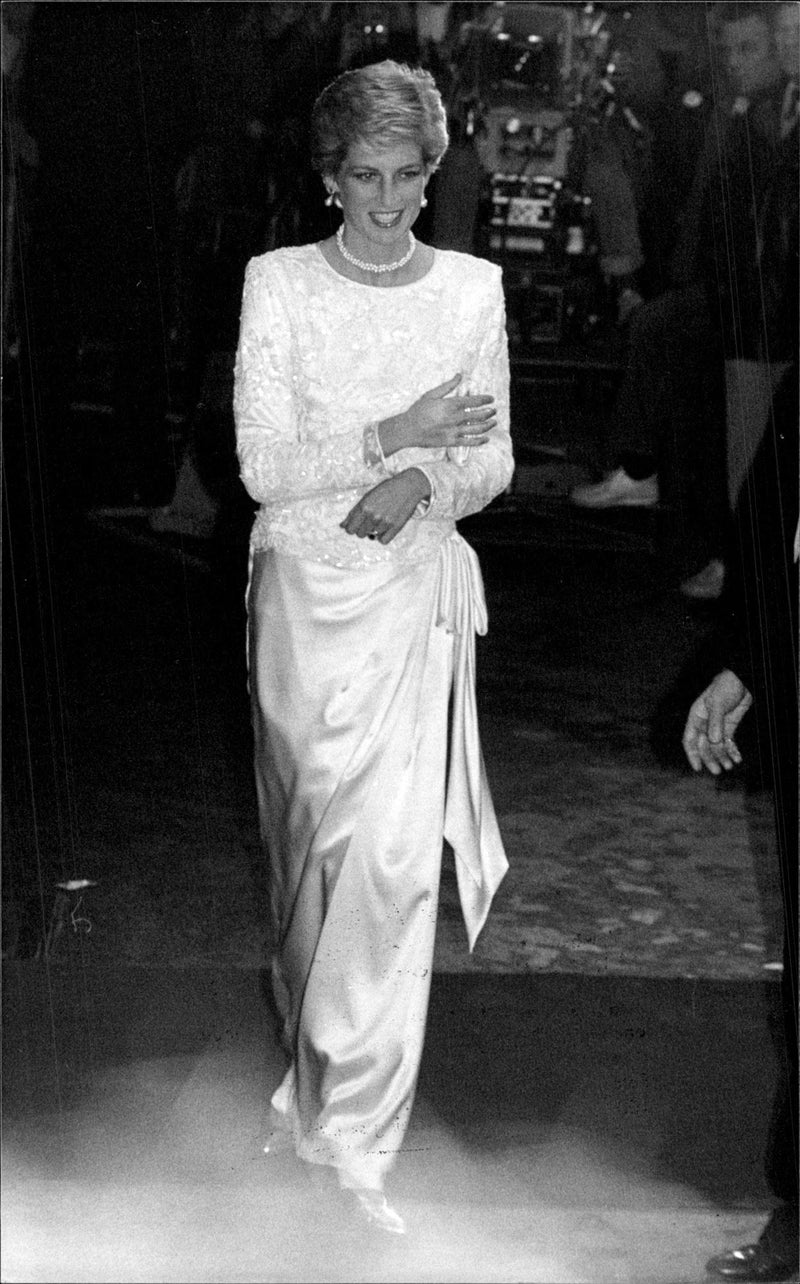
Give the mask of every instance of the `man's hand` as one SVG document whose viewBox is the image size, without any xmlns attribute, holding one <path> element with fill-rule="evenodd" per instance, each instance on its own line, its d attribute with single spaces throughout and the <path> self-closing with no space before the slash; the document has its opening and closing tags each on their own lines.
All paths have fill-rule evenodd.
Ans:
<svg viewBox="0 0 800 1284">
<path fill-rule="evenodd" d="M 430 496 L 430 484 L 426 476 L 419 469 L 412 467 L 383 481 L 365 494 L 353 508 L 341 524 L 345 531 L 360 538 L 375 539 L 384 544 L 390 543 L 410 519 L 420 502 Z"/>
<path fill-rule="evenodd" d="M 688 714 L 682 739 L 683 747 L 690 765 L 697 773 L 705 766 L 714 776 L 729 770 L 743 760 L 734 739 L 734 735 L 743 717 L 752 705 L 752 695 L 734 672 L 726 669 L 716 675 L 712 682 L 693 703 Z"/>
</svg>

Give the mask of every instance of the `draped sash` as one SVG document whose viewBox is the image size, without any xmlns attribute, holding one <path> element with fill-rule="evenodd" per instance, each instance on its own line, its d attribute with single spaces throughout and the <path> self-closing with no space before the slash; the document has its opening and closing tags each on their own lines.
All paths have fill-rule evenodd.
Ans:
<svg viewBox="0 0 800 1284">
<path fill-rule="evenodd" d="M 453 707 L 444 835 L 454 851 L 460 900 L 471 952 L 488 915 L 495 892 L 509 869 L 490 794 L 479 736 L 476 694 L 476 634 L 484 637 L 488 628 L 488 616 L 479 562 L 473 549 L 457 533 L 443 543 L 440 555 L 440 580 L 436 624 L 454 635 Z"/>
</svg>

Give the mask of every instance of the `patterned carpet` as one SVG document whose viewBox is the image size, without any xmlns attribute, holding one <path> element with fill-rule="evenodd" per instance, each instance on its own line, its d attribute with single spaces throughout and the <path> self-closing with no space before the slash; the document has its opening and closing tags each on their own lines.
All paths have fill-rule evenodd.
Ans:
<svg viewBox="0 0 800 1284">
<path fill-rule="evenodd" d="M 764 799 L 747 798 L 742 790 L 713 788 L 708 781 L 670 774 L 657 766 L 628 767 L 623 773 L 615 763 L 586 755 L 582 762 L 573 751 L 568 790 L 557 789 L 556 771 L 541 770 L 533 794 L 546 801 L 541 810 L 504 813 L 500 820 L 511 867 L 472 959 L 458 957 L 462 936 L 453 875 L 445 876 L 437 961 L 440 970 L 584 972 L 593 974 L 759 980 L 780 957 L 778 889 L 759 881 L 758 871 L 770 867 L 769 860 L 757 860 L 757 845 L 769 854 L 769 813 Z M 548 734 L 517 726 L 513 736 L 532 738 L 539 748 L 550 749 Z"/>
<path fill-rule="evenodd" d="M 736 778 L 697 778 L 677 760 L 660 761 L 652 742 L 653 711 L 697 633 L 705 627 L 655 586 L 650 555 L 598 552 L 593 561 L 538 548 L 522 550 L 518 567 L 484 556 L 492 626 L 479 651 L 479 699 L 485 755 L 511 867 L 473 957 L 468 956 L 450 859 L 445 860 L 435 967 L 441 972 L 569 972 L 607 975 L 761 980 L 779 957 L 779 912 L 768 800 Z M 92 587 L 69 654 L 70 755 L 74 784 L 73 874 L 93 884 L 55 899 L 50 947 L 54 958 L 72 942 L 93 959 L 154 966 L 261 966 L 266 960 L 266 893 L 251 780 L 249 730 L 238 633 L 219 624 L 233 600 L 209 577 L 137 544 L 102 533 L 89 565 Z M 103 647 L 83 647 L 85 637 L 105 638 Z M 191 656 L 187 659 L 187 618 L 192 628 Z"/>
<path fill-rule="evenodd" d="M 779 957 L 779 898 L 773 882 L 769 800 L 726 779 L 718 783 L 645 761 L 635 765 L 522 718 L 513 722 L 483 718 L 489 774 L 507 778 L 496 790 L 510 870 L 473 956 L 467 953 L 451 858 L 445 858 L 435 965 L 438 971 L 548 972 L 759 980 Z M 164 746 L 155 746 L 152 763 L 138 761 L 138 777 L 127 788 L 101 789 L 84 809 L 84 869 L 97 884 L 70 898 L 88 956 L 149 965 L 259 967 L 266 954 L 264 877 L 247 779 L 236 775 L 222 745 L 204 744 L 203 781 L 187 779 L 179 793 L 163 770 Z M 509 743 L 513 746 L 513 775 L 527 781 L 518 796 L 524 807 L 505 809 L 504 796 L 517 791 L 508 779 Z M 203 806 L 194 789 L 204 786 Z"/>
<path fill-rule="evenodd" d="M 435 965 L 439 972 L 579 972 L 588 974 L 759 980 L 779 958 L 777 890 L 757 873 L 769 868 L 770 818 L 764 799 L 650 766 L 623 771 L 598 759 L 575 763 L 574 751 L 568 790 L 554 788 L 547 769 L 540 770 L 533 795 L 545 800 L 540 809 L 501 813 L 500 821 L 511 867 L 473 956 L 468 955 L 451 859 L 445 859 Z M 187 967 L 228 965 L 259 967 L 266 958 L 264 879 L 253 833 L 244 841 L 248 816 L 213 800 L 213 820 L 196 814 L 193 803 L 171 799 L 167 824 L 155 800 L 109 793 L 98 797 L 94 852 L 87 850 L 85 864 L 97 885 L 71 896 L 71 909 L 89 958 L 107 957 L 123 963 Z M 118 847 L 122 838 L 128 856 L 104 876 L 106 840 Z M 548 749 L 548 735 L 520 725 L 514 736 Z"/>
</svg>

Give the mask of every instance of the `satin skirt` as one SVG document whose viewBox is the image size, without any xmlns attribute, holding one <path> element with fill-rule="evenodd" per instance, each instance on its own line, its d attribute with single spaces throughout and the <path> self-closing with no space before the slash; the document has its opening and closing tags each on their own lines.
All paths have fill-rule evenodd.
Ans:
<svg viewBox="0 0 800 1284">
<path fill-rule="evenodd" d="M 450 691 L 474 678 L 462 642 L 474 642 L 474 618 L 456 619 L 478 564 L 471 549 L 455 534 L 439 558 L 419 565 L 383 563 L 364 569 L 344 569 L 267 550 L 254 554 L 249 593 L 249 661 L 255 744 L 256 781 L 262 836 L 270 866 L 274 990 L 290 1065 L 272 1100 L 273 1115 L 292 1136 L 298 1155 L 306 1161 L 334 1165 L 343 1185 L 380 1187 L 400 1148 L 412 1106 L 421 1057 L 430 988 L 449 772 L 457 815 L 452 834 L 476 832 L 458 874 L 471 945 L 506 867 L 478 746 L 455 744 L 449 717 Z M 470 790 L 470 767 L 479 772 Z"/>
</svg>

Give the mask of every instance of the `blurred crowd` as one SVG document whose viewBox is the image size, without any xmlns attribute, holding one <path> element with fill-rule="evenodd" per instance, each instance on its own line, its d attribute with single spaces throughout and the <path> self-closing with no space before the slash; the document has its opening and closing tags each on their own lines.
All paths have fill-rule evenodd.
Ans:
<svg viewBox="0 0 800 1284">
<path fill-rule="evenodd" d="M 556 6 L 394 1 L 389 3 L 282 3 L 119 6 L 4 5 L 4 344 L 13 358 L 27 342 L 44 419 L 60 424 L 80 380 L 81 353 L 98 337 L 114 353 L 109 400 L 120 453 L 136 461 L 120 501 L 148 512 L 154 528 L 205 538 L 241 499 L 232 452 L 231 371 L 244 266 L 254 253 L 328 236 L 335 226 L 309 162 L 306 133 L 313 98 L 338 71 L 388 57 L 424 65 L 435 74 L 448 106 L 452 141 L 418 225 L 419 234 L 437 247 L 485 253 L 480 231 L 486 174 L 481 142 L 486 111 L 507 93 L 518 103 L 521 88 L 495 37 L 513 11 L 571 8 L 578 78 L 554 88 L 571 130 L 568 184 L 591 203 L 592 269 L 608 319 L 624 342 L 627 363 L 599 480 L 574 490 L 571 502 L 590 509 L 662 506 L 673 513 L 670 554 L 677 580 L 689 597 L 714 598 L 722 591 L 727 520 L 781 372 L 796 358 L 798 5 L 791 3 L 648 3 Z"/>
<path fill-rule="evenodd" d="M 764 429 L 774 393 L 798 362 L 798 66 L 800 62 L 800 9 L 796 3 L 757 4 L 716 5 L 712 12 L 721 90 L 714 94 L 684 200 L 680 202 L 672 257 L 661 285 L 646 302 L 638 298 L 630 319 L 627 367 L 615 406 L 607 451 L 609 469 L 598 483 L 577 487 L 572 501 L 583 508 L 652 507 L 665 500 L 674 516 L 671 531 L 673 564 L 682 592 L 689 598 L 714 601 L 723 592 L 730 515 Z"/>
</svg>

